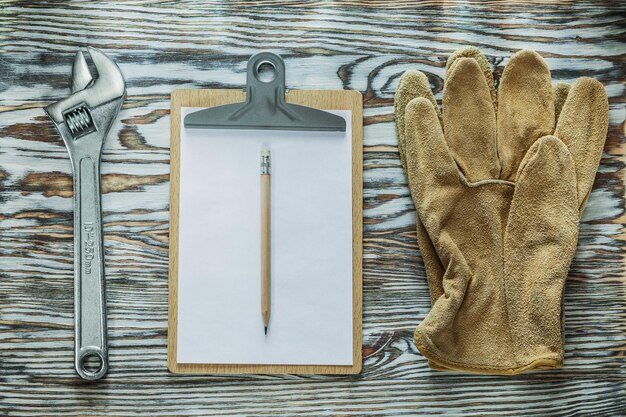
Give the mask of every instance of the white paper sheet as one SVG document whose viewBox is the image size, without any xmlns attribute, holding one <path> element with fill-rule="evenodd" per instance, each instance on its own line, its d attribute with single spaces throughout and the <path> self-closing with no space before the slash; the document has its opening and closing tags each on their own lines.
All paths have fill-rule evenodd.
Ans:
<svg viewBox="0 0 626 417">
<path fill-rule="evenodd" d="M 183 363 L 247 364 L 352 365 L 353 345 L 352 294 L 352 212 L 351 111 L 332 111 L 346 119 L 348 128 L 345 133 L 181 129 L 177 362 Z M 272 168 L 271 187 L 272 308 L 268 336 L 264 332 L 260 308 L 260 153 L 264 144 L 270 148 Z M 182 108 L 183 117 L 198 108 Z"/>
</svg>

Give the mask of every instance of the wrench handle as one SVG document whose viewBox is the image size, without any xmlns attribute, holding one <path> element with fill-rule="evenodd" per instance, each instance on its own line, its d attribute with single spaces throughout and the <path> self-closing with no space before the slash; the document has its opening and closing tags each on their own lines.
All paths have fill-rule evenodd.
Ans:
<svg viewBox="0 0 626 417">
<path fill-rule="evenodd" d="M 75 287 L 75 369 L 82 378 L 90 380 L 100 379 L 108 370 L 108 354 L 104 273 L 103 248 L 100 191 L 100 176 L 99 157 L 83 156 L 74 161 L 74 255 Z M 101 367 L 94 369 L 86 367 L 87 359 L 99 361 Z"/>
</svg>

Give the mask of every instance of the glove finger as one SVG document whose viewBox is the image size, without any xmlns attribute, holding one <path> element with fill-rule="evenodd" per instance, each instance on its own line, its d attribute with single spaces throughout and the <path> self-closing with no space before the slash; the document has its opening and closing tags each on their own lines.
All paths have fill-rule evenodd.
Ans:
<svg viewBox="0 0 626 417">
<path fill-rule="evenodd" d="M 408 70 L 400 78 L 394 98 L 394 109 L 397 135 L 398 137 L 398 148 L 402 165 L 406 173 L 405 146 L 405 113 L 406 107 L 411 100 L 418 97 L 423 97 L 429 100 L 439 114 L 437 103 L 431 89 L 426 75 L 421 72 L 413 70 Z"/>
<path fill-rule="evenodd" d="M 513 55 L 503 72 L 498 94 L 498 125 L 497 129 L 498 141 L 498 148 L 502 169 L 500 179 L 512 181 L 515 177 L 521 161 L 532 144 L 539 138 L 553 133 L 555 123 L 553 94 L 551 83 L 551 77 L 547 64 L 535 51 L 523 50 Z"/>
<path fill-rule="evenodd" d="M 413 70 L 409 70 L 404 73 L 399 81 L 394 100 L 395 116 L 398 139 L 398 148 L 403 169 L 407 172 L 405 152 L 405 123 L 406 107 L 409 102 L 415 98 L 421 97 L 428 100 L 436 110 L 439 120 L 441 120 L 441 115 L 435 98 L 431 90 L 429 82 L 426 76 L 421 72 Z M 431 240 L 426 231 L 418 215 L 416 221 L 417 240 L 422 257 L 428 281 L 428 285 L 432 302 L 439 298 L 443 292 L 442 284 L 443 272 L 443 268 L 435 250 Z"/>
<path fill-rule="evenodd" d="M 559 117 L 555 133 L 558 138 L 565 143 L 572 155 L 576 171 L 579 209 L 582 211 L 590 193 L 601 157 L 608 130 L 608 99 L 602 84 L 596 80 L 587 77 L 583 77 L 576 80 L 572 86 Z"/>
<path fill-rule="evenodd" d="M 464 57 L 469 58 L 473 58 L 479 65 L 487 83 L 495 110 L 497 109 L 497 96 L 491 67 L 486 58 L 478 48 L 471 46 L 458 49 L 447 59 L 445 79 L 447 80 L 451 70 L 460 57 Z"/>
<path fill-rule="evenodd" d="M 546 136 L 537 140 L 530 148 L 519 169 L 504 239 L 504 280 L 509 318 L 514 342 L 518 345 L 516 351 L 525 357 L 552 356 L 555 362 L 550 366 L 558 366 L 562 360 L 561 307 L 563 287 L 570 263 L 576 248 L 578 229 L 578 210 L 575 171 L 571 155 L 565 144 L 553 136 Z"/>
<path fill-rule="evenodd" d="M 558 120 L 564 104 L 566 100 L 570 90 L 570 85 L 566 83 L 558 83 L 553 86 L 554 105 L 555 111 L 555 127 Z"/>
<path fill-rule="evenodd" d="M 407 172 L 411 194 L 415 203 L 418 214 L 428 212 L 432 215 L 431 208 L 436 213 L 442 210 L 437 210 L 436 206 L 442 204 L 441 198 L 441 189 L 461 186 L 457 166 L 448 149 L 435 108 L 428 99 L 420 97 L 410 101 L 406 108 L 405 142 L 405 152 Z"/>
<path fill-rule="evenodd" d="M 490 89 L 483 73 L 477 61 L 472 58 L 459 57 L 453 64 L 445 81 L 443 96 L 443 118 L 446 141 L 453 156 L 462 172 L 469 181 L 473 182 L 485 179 L 498 178 L 500 171 L 496 140 L 496 119 Z"/>
</svg>

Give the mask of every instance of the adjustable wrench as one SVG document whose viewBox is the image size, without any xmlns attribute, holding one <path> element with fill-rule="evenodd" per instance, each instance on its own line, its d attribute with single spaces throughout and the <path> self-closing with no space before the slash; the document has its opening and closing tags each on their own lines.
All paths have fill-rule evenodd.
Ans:
<svg viewBox="0 0 626 417">
<path fill-rule="evenodd" d="M 77 52 L 73 63 L 71 92 L 70 96 L 48 106 L 45 110 L 54 123 L 69 152 L 73 170 L 74 240 L 75 368 L 80 377 L 90 380 L 100 379 L 108 370 L 108 357 L 106 311 L 100 193 L 100 162 L 103 145 L 108 132 L 117 116 L 125 97 L 125 83 L 117 65 L 98 49 L 88 48 L 94 66 L 98 72 L 98 78 L 94 81 L 82 52 Z M 99 362 L 99 369 L 89 369 L 86 365 L 87 359 Z"/>
</svg>

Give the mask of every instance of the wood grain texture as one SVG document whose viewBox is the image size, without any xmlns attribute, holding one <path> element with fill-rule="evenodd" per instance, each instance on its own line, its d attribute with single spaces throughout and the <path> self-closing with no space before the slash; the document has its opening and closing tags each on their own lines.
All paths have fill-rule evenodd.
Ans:
<svg viewBox="0 0 626 417">
<path fill-rule="evenodd" d="M 0 0 L 0 367 L 0 416 L 178 415 L 451 415 L 626 416 L 626 257 L 624 224 L 625 107 L 624 92 L 626 5 L 620 1 L 482 2 L 427 1 L 422 3 L 371 1 L 184 1 L 136 0 L 111 3 L 12 1 Z M 167 314 L 169 135 L 169 94 L 176 88 L 242 88 L 247 58 L 263 47 L 282 54 L 288 67 L 287 86 L 300 89 L 354 89 L 364 94 L 364 141 L 363 372 L 356 376 L 183 376 L 167 373 Z M 393 95 L 399 76 L 410 67 L 426 72 L 440 100 L 445 60 L 455 49 L 470 44 L 481 47 L 494 67 L 497 80 L 510 54 L 521 48 L 535 49 L 548 60 L 555 81 L 571 82 L 584 74 L 604 83 L 611 102 L 609 134 L 597 178 L 581 225 L 580 242 L 565 289 L 565 367 L 559 370 L 536 372 L 508 378 L 431 371 L 412 343 L 412 331 L 430 308 L 423 266 L 415 241 L 414 212 L 398 157 L 393 120 Z M 103 199 L 110 348 L 110 375 L 95 384 L 79 380 L 73 371 L 72 222 L 70 167 L 67 152 L 41 107 L 68 94 L 71 65 L 75 49 L 88 45 L 100 48 L 118 62 L 127 80 L 128 98 L 105 146 L 103 161 Z"/>
<path fill-rule="evenodd" d="M 290 90 L 285 95 L 285 102 L 325 110 L 350 110 L 352 114 L 351 126 L 352 170 L 352 262 L 353 359 L 352 365 L 322 365 L 194 364 L 177 362 L 178 310 L 179 231 L 180 189 L 180 156 L 181 108 L 186 107 L 212 107 L 245 101 L 245 93 L 239 89 L 214 89 L 192 90 L 174 90 L 171 95 L 170 186 L 169 265 L 168 368 L 175 373 L 247 374 L 251 373 L 278 374 L 358 374 L 362 368 L 362 287 L 363 219 L 363 188 L 362 97 L 359 92 L 339 90 Z"/>
</svg>

